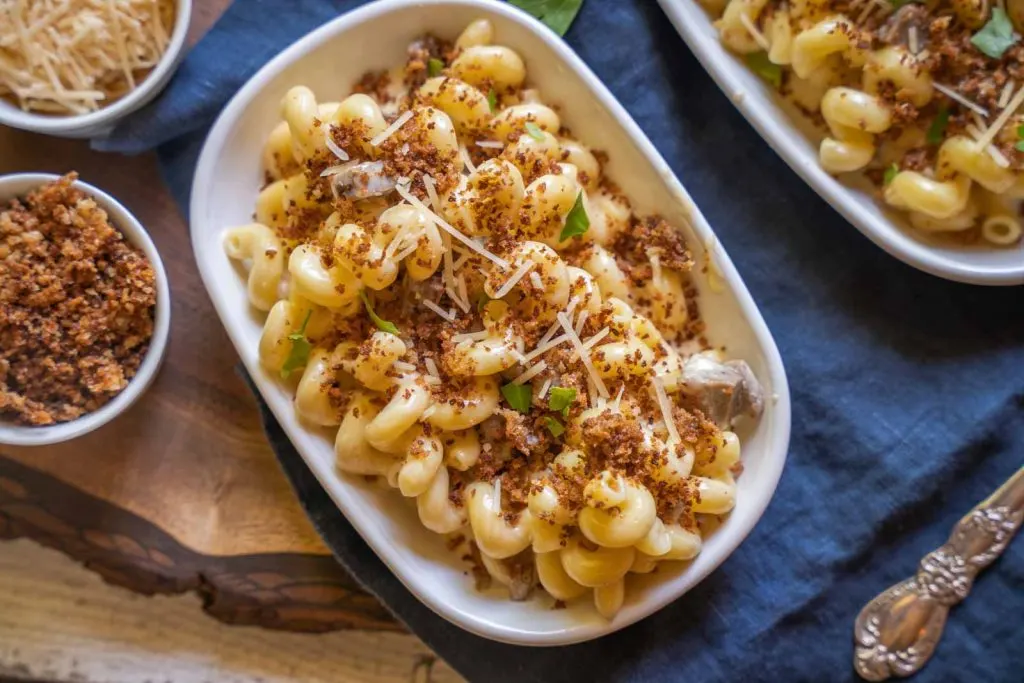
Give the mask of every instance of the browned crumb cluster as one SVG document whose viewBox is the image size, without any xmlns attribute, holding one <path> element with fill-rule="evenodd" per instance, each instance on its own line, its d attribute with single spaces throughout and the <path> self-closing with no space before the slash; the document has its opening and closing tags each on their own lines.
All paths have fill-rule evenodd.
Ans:
<svg viewBox="0 0 1024 683">
<path fill-rule="evenodd" d="M 78 175 L 71 173 L 12 202 L 0 215 L 0 416 L 27 425 L 45 425 L 72 420 L 101 407 L 126 387 L 144 359 L 153 331 L 156 294 L 154 270 L 141 251 L 128 243 L 93 200 L 72 186 Z"/>
</svg>

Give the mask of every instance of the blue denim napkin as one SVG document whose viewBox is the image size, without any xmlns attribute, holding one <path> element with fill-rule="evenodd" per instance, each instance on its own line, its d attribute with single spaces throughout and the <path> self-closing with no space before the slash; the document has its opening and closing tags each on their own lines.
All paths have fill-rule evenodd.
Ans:
<svg viewBox="0 0 1024 683">
<path fill-rule="evenodd" d="M 793 437 L 787 469 L 771 506 L 751 536 L 717 571 L 678 602 L 638 624 L 596 642 L 557 649 L 529 649 L 497 644 L 466 634 L 433 614 L 399 584 L 332 504 L 265 409 L 266 431 L 311 518 L 344 566 L 431 647 L 471 681 L 838 681 L 857 680 L 851 669 L 853 620 L 862 606 L 881 589 L 914 572 L 919 558 L 945 541 L 954 522 L 1024 462 L 1024 288 L 991 289 L 955 284 L 915 271 L 876 248 L 804 185 L 752 130 L 710 80 L 652 0 L 588 0 L 566 39 L 621 101 L 665 156 L 713 225 L 773 330 L 788 369 L 793 399 Z M 225 102 L 260 65 L 303 33 L 359 3 L 322 0 L 238 0 L 188 57 L 163 97 L 97 146 L 109 150 L 136 152 L 156 147 L 166 179 L 184 208 L 199 147 L 208 126 Z M 1021 681 L 1024 670 L 1024 539 L 981 576 L 967 602 L 954 610 L 937 654 L 916 681 Z"/>
</svg>

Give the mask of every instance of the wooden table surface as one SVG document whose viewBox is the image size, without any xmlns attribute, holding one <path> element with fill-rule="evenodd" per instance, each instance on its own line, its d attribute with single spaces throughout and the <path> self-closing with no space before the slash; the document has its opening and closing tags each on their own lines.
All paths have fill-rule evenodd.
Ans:
<svg viewBox="0 0 1024 683">
<path fill-rule="evenodd" d="M 321 631 L 351 627 L 391 630 L 399 628 L 375 599 L 363 593 L 332 559 L 300 508 L 260 430 L 255 402 L 235 372 L 237 357 L 206 294 L 195 265 L 186 224 L 160 180 L 154 155 L 128 157 L 92 152 L 86 142 L 56 139 L 0 127 L 0 173 L 77 170 L 81 178 L 116 196 L 146 226 L 162 256 L 172 290 L 171 336 L 167 356 L 156 382 L 136 405 L 115 421 L 85 437 L 60 445 L 35 448 L 0 447 L 0 538 L 30 538 L 66 553 L 112 582 L 146 593 L 200 592 L 206 610 L 224 621 L 303 631 Z M 193 41 L 207 29 L 228 4 L 228 0 L 197 2 L 190 34 Z"/>
</svg>

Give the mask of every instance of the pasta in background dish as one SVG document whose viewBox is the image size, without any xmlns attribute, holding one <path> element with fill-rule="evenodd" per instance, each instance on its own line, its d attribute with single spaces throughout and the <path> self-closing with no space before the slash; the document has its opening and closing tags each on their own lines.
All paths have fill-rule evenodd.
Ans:
<svg viewBox="0 0 1024 683">
<path fill-rule="evenodd" d="M 886 204 L 907 213 L 911 226 L 923 232 L 958 236 L 959 241 L 977 241 L 1000 247 L 1020 245 L 1022 234 L 1020 199 L 1024 197 L 1024 114 L 1017 112 L 1024 103 L 1024 49 L 1018 33 L 1024 29 L 1024 2 L 975 0 L 745 0 L 707 0 L 701 3 L 714 15 L 723 45 L 746 58 L 749 66 L 828 131 L 819 148 L 820 166 L 832 175 L 865 171 Z"/>
<path fill-rule="evenodd" d="M 602 172 L 601 155 L 574 139 L 557 112 L 526 84 L 526 65 L 517 52 L 494 43 L 491 23 L 476 20 L 451 44 L 430 36 L 412 43 L 404 68 L 366 75 L 343 101 L 321 102 L 301 84 L 286 92 L 281 122 L 270 134 L 262 157 L 267 180 L 256 201 L 255 222 L 225 231 L 226 254 L 247 266 L 249 303 L 267 314 L 258 354 L 263 368 L 295 389 L 294 409 L 306 424 L 334 429 L 337 470 L 375 478 L 413 500 L 425 528 L 468 543 L 482 573 L 521 601 L 539 587 L 560 602 L 591 595 L 598 612 L 611 619 L 623 604 L 627 574 L 652 571 L 659 562 L 689 560 L 701 552 L 703 520 L 729 513 L 735 502 L 741 447 L 732 424 L 763 411 L 762 390 L 746 363 L 708 349 L 688 273 L 693 262 L 680 233 L 658 216 L 639 217 Z"/>
</svg>

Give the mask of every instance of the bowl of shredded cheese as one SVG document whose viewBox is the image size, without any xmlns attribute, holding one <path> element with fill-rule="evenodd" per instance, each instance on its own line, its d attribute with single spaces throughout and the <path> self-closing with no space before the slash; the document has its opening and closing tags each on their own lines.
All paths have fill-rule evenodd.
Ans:
<svg viewBox="0 0 1024 683">
<path fill-rule="evenodd" d="M 57 136 L 79 138 L 101 136 L 120 119 L 151 101 L 165 87 L 182 55 L 191 14 L 191 0 L 33 0 L 29 2 L 0 2 L 0 124 Z"/>
</svg>

